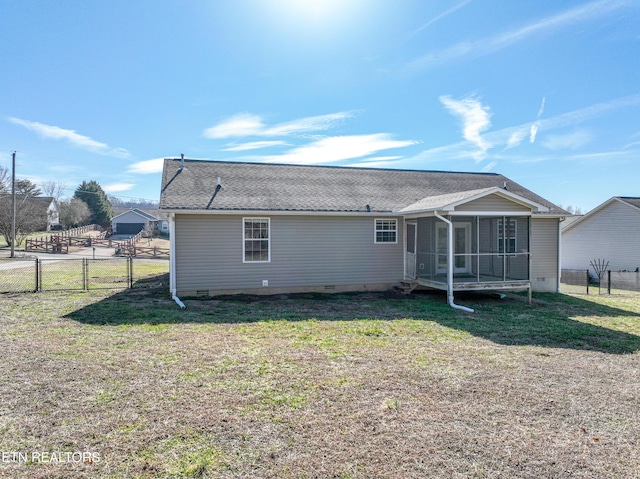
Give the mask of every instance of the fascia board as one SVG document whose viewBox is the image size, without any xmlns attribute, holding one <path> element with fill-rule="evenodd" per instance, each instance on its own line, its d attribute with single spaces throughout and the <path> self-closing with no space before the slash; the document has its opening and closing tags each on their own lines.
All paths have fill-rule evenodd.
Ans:
<svg viewBox="0 0 640 479">
<path fill-rule="evenodd" d="M 321 211 L 287 210 L 219 210 L 163 209 L 161 210 L 171 214 L 178 215 L 246 215 L 293 216 L 358 216 L 369 217 L 382 216 L 401 217 L 405 215 L 398 212 L 382 212 L 378 211 L 364 212 Z"/>
</svg>

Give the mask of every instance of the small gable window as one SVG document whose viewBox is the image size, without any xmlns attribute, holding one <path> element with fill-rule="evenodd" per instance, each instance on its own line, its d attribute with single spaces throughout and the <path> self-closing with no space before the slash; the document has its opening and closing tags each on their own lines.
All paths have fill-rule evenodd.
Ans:
<svg viewBox="0 0 640 479">
<path fill-rule="evenodd" d="M 375 219 L 375 243 L 397 243 L 397 219 Z"/>
<path fill-rule="evenodd" d="M 270 218 L 243 218 L 243 262 L 270 262 Z"/>
</svg>

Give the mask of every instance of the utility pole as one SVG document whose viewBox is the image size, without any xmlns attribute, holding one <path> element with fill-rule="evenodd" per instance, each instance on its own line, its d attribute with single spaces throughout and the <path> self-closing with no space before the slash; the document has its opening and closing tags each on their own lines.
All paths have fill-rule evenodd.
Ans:
<svg viewBox="0 0 640 479">
<path fill-rule="evenodd" d="M 16 154 L 15 150 L 12 154 L 12 213 L 11 236 L 11 250 L 10 257 L 15 258 L 16 219 L 16 207 L 15 184 L 15 168 L 16 170 L 15 162 Z"/>
</svg>

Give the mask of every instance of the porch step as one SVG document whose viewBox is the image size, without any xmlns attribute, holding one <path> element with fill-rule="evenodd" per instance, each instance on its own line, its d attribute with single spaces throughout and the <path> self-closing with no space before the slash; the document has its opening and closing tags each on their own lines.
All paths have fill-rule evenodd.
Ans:
<svg viewBox="0 0 640 479">
<path fill-rule="evenodd" d="M 418 287 L 418 282 L 414 280 L 401 280 L 397 286 L 395 288 L 400 292 L 407 295 L 409 294 Z"/>
</svg>

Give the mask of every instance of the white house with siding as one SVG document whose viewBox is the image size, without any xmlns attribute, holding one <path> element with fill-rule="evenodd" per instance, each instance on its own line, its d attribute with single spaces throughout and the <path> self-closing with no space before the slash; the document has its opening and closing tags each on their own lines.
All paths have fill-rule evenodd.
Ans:
<svg viewBox="0 0 640 479">
<path fill-rule="evenodd" d="M 590 261 L 595 260 L 605 260 L 609 262 L 609 271 L 634 271 L 640 267 L 640 198 L 619 196 L 611 198 L 576 220 L 562 228 L 562 269 L 591 270 Z"/>
<path fill-rule="evenodd" d="M 560 219 L 569 213 L 500 174 L 401 170 L 165 159 L 159 208 L 169 215 L 171 252 L 170 282 L 172 295 L 212 295 L 242 293 L 318 292 L 387 290 L 404 281 L 419 286 L 453 291 L 470 290 L 526 290 L 555 292 L 559 290 Z"/>
</svg>

